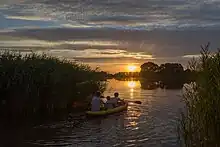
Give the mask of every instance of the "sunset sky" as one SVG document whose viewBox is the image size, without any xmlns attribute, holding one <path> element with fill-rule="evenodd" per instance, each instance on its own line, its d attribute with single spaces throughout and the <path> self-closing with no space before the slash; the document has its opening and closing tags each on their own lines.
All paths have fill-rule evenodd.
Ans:
<svg viewBox="0 0 220 147">
<path fill-rule="evenodd" d="M 147 61 L 152 61 L 160 64 L 164 62 L 179 62 L 185 65 L 190 58 L 199 54 L 200 49 L 200 45 L 205 44 L 210 41 L 213 52 L 220 46 L 220 0 L 0 0 L 0 47 L 4 49 L 19 50 L 23 53 L 34 51 L 38 53 L 46 53 L 63 58 L 80 61 L 89 64 L 93 67 L 99 66 L 103 70 L 111 72 L 125 71 L 128 64 L 139 65 Z"/>
</svg>

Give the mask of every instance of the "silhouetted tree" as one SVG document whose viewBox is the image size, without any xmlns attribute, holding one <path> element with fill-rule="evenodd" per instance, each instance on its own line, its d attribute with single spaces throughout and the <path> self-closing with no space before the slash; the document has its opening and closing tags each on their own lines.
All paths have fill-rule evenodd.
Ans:
<svg viewBox="0 0 220 147">
<path fill-rule="evenodd" d="M 140 73 L 141 77 L 148 80 L 148 82 L 151 81 L 153 82 L 158 81 L 164 85 L 168 88 L 181 88 L 185 82 L 190 81 L 196 76 L 193 76 L 192 71 L 188 70 L 184 71 L 184 69 L 182 65 L 178 63 L 168 63 L 162 64 L 159 66 L 156 64 L 152 62 L 147 62 L 141 65 L 141 71 Z"/>
<path fill-rule="evenodd" d="M 152 62 L 147 62 L 141 65 L 141 72 L 157 72 L 159 68 L 160 67 L 156 64 Z"/>
<path fill-rule="evenodd" d="M 164 63 L 166 64 L 161 64 L 159 68 L 160 68 L 159 72 L 163 77 L 168 76 L 176 76 L 183 73 L 184 71 L 183 66 L 181 64 L 175 63 Z"/>
<path fill-rule="evenodd" d="M 158 78 L 158 74 L 157 73 L 159 69 L 159 66 L 156 64 L 152 62 L 147 62 L 141 65 L 141 70 L 140 75 L 145 78 L 152 80 L 156 80 Z"/>
</svg>

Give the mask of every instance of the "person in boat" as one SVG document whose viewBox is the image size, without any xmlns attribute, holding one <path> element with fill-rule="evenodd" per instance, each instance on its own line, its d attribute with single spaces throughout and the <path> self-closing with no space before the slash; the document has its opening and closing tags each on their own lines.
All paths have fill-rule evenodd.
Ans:
<svg viewBox="0 0 220 147">
<path fill-rule="evenodd" d="M 102 102 L 101 97 L 101 92 L 97 91 L 93 97 L 92 99 L 91 106 L 91 111 L 100 111 L 101 106 Z"/>
<path fill-rule="evenodd" d="M 124 104 L 124 100 L 120 99 L 119 97 L 119 93 L 117 92 L 114 93 L 114 98 L 112 98 L 114 107 L 117 107 Z"/>
<path fill-rule="evenodd" d="M 113 109 L 114 108 L 113 103 L 113 102 L 110 96 L 107 96 L 106 98 L 107 100 L 105 104 L 105 108 L 108 109 Z"/>
<path fill-rule="evenodd" d="M 103 96 L 101 96 L 102 103 L 105 104 L 107 100 L 108 99 Z"/>
</svg>

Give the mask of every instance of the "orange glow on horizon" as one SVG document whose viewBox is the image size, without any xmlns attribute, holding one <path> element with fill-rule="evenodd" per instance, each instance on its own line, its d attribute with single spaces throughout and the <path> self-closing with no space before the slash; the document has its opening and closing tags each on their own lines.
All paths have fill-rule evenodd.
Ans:
<svg viewBox="0 0 220 147">
<path fill-rule="evenodd" d="M 114 74 L 120 72 L 140 72 L 141 68 L 140 70 L 140 63 L 98 63 L 92 62 L 94 63 L 84 63 L 87 64 L 90 66 L 91 66 L 92 69 L 96 69 L 97 66 L 100 67 L 100 70 L 105 71 L 109 73 Z"/>
</svg>

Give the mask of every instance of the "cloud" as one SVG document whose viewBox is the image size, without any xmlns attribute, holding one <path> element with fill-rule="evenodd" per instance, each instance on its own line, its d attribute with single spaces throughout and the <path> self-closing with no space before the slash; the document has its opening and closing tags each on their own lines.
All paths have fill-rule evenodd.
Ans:
<svg viewBox="0 0 220 147">
<path fill-rule="evenodd" d="M 204 44 L 210 41 L 211 45 L 210 51 L 215 51 L 220 45 L 219 41 L 220 35 L 220 31 L 215 29 L 211 30 L 202 29 L 198 30 L 178 31 L 169 31 L 161 30 L 149 31 L 145 31 L 129 30 L 131 31 L 112 29 L 106 29 L 102 28 L 98 29 L 94 29 L 58 28 L 52 28 L 50 29 L 22 29 L 11 32 L 0 33 L 1 36 L 8 36 L 20 38 L 27 38 L 31 40 L 41 40 L 41 44 L 39 41 L 39 46 L 46 45 L 44 46 L 49 46 L 53 45 L 54 48 L 61 49 L 73 49 L 78 50 L 93 49 L 93 48 L 101 50 L 106 49 L 121 49 L 125 50 L 129 52 L 143 52 L 152 55 L 156 58 L 161 57 L 172 57 L 197 54 L 199 53 L 201 44 Z M 34 44 L 37 46 L 35 42 L 19 43 L 17 44 Z M 8 42 L 8 46 L 11 44 Z"/>
<path fill-rule="evenodd" d="M 101 51 L 96 49 L 75 50 L 65 49 L 53 49 L 41 50 L 43 49 L 35 50 L 35 51 L 31 49 L 25 48 L 21 49 L 17 48 L 11 48 L 7 50 L 13 51 L 17 51 L 22 53 L 22 54 L 34 52 L 38 54 L 42 54 L 45 53 L 51 56 L 59 57 L 60 58 L 70 60 L 79 60 L 84 62 L 85 61 L 99 60 L 101 61 L 106 60 L 106 61 L 111 59 L 112 60 L 127 60 L 131 61 L 146 60 L 146 59 L 150 60 L 155 59 L 151 56 L 153 55 L 146 55 L 139 53 L 128 52 L 124 50 L 118 50 L 106 49 Z M 3 49 L 0 50 L 4 50 L 4 47 Z"/>
<path fill-rule="evenodd" d="M 38 20 L 43 21 L 51 21 L 52 19 L 51 18 L 36 16 L 12 16 L 6 15 L 5 18 L 8 19 L 14 19 L 21 20 L 36 21 L 40 21 Z"/>
<path fill-rule="evenodd" d="M 118 44 L 113 42 L 107 41 L 65 41 L 65 43 L 70 44 L 81 45 L 85 45 L 94 46 L 92 45 L 97 46 L 117 46 Z"/>
<path fill-rule="evenodd" d="M 1 13 L 1 9 L 0 12 L 0 29 L 11 29 L 28 28 L 34 28 L 32 27 L 39 28 L 45 28 L 57 26 L 59 25 L 54 21 L 51 21 L 47 20 L 46 22 L 46 17 L 34 16 L 29 15 L 25 16 L 21 16 L 17 14 L 15 15 L 6 15 Z"/>
<path fill-rule="evenodd" d="M 65 58 L 74 59 L 85 58 L 90 59 L 88 58 L 94 59 L 103 58 L 101 59 L 105 58 L 109 59 L 110 58 L 114 59 L 125 58 L 142 59 L 153 59 L 152 55 L 145 55 L 141 53 L 138 53 L 128 52 L 124 50 L 118 50 L 106 49 L 101 51 L 96 49 L 87 49 L 83 50 L 50 50 L 45 52 L 47 53 L 56 56 L 58 55 L 63 57 Z"/>
<path fill-rule="evenodd" d="M 61 24 L 67 24 L 75 26 L 95 26 L 92 24 L 99 24 L 103 27 L 107 28 L 130 29 L 152 30 L 157 29 L 170 29 L 174 30 L 179 29 L 194 29 L 198 27 L 213 28 L 218 28 L 220 25 L 219 20 L 220 16 L 218 15 L 220 12 L 220 2 L 216 0 L 200 0 L 202 1 L 194 0 L 189 1 L 187 0 L 154 0 L 139 0 L 135 1 L 127 0 L 117 0 L 106 1 L 94 0 L 78 1 L 40 0 L 36 1 L 30 0 L 16 1 L 18 0 L 13 0 L 9 1 L 1 1 L 2 5 L 0 11 L 2 13 L 5 15 L 14 16 L 28 16 L 29 18 L 26 17 L 21 19 L 37 19 L 36 16 L 42 18 L 49 18 L 52 20 L 58 21 Z"/>
<path fill-rule="evenodd" d="M 198 58 L 202 56 L 200 54 L 196 54 L 194 55 L 184 55 L 183 58 Z"/>
<path fill-rule="evenodd" d="M 65 23 L 67 24 L 63 23 L 65 24 L 61 24 L 59 25 L 63 28 L 80 28 L 78 29 L 82 28 L 80 29 L 84 28 L 88 29 L 89 28 L 94 29 L 95 28 L 102 27 L 97 25 L 95 26 L 88 25 L 78 24 L 73 24 Z"/>
<path fill-rule="evenodd" d="M 138 0 L 134 1 L 130 0 L 112 0 L 108 1 L 94 0 L 86 0 L 82 1 L 76 0 L 72 1 L 48 0 L 1 0 L 0 4 L 0 39 L 1 37 L 0 46 L 2 48 L 23 50 L 30 49 L 38 53 L 51 50 L 60 50 L 60 52 L 52 52 L 58 56 L 70 54 L 69 59 L 73 57 L 83 61 L 90 62 L 94 61 L 99 62 L 126 61 L 140 62 L 148 60 L 152 60 L 157 62 L 176 61 L 184 62 L 193 56 L 198 54 L 200 50 L 200 45 L 211 41 L 211 52 L 215 51 L 216 48 L 220 46 L 219 40 L 220 36 L 220 21 L 220 0 L 214 0 Z"/>
<path fill-rule="evenodd" d="M 129 15 L 124 15 L 106 16 L 102 15 L 104 16 L 98 16 L 90 17 L 88 21 L 88 24 L 102 25 L 103 24 L 109 24 L 122 25 L 137 24 L 137 22 L 142 22 L 146 21 L 146 18 L 141 16 Z"/>
<path fill-rule="evenodd" d="M 58 45 L 60 43 L 50 42 L 38 40 L 10 40 L 6 41 L 6 40 L 4 41 L 0 41 L 0 47 L 50 47 Z"/>
<path fill-rule="evenodd" d="M 116 49 L 118 50 L 116 50 L 110 49 L 106 50 L 99 51 L 100 54 L 109 55 L 111 55 L 123 53 L 127 53 L 127 51 L 123 50 Z"/>
<path fill-rule="evenodd" d="M 25 1 L 23 0 L 18 0 L 20 1 L 16 0 L 1 0 L 0 3 L 0 5 L 15 4 Z"/>
<path fill-rule="evenodd" d="M 4 33 L 13 32 L 15 30 L 11 29 L 0 29 L 0 33 Z"/>
<path fill-rule="evenodd" d="M 155 58 L 178 57 L 197 54 L 200 50 L 200 45 L 211 41 L 212 51 L 216 48 L 220 46 L 218 39 L 220 38 L 219 23 L 220 2 L 211 0 L 202 1 L 194 0 L 189 1 L 183 0 L 179 1 L 175 0 L 159 0 L 155 1 L 149 0 L 139 0 L 135 1 L 125 0 L 99 1 L 101 0 L 85 1 L 77 1 L 41 0 L 35 1 L 31 0 L 15 1 L 11 0 L 9 4 L 6 0 L 1 7 L 0 12 L 4 17 L 0 17 L 1 22 L 8 22 L 6 23 L 1 23 L 1 30 L 0 34 L 10 37 L 34 40 L 42 41 L 40 42 L 9 42 L 1 43 L 0 46 L 9 48 L 13 47 L 17 48 L 26 47 L 42 48 L 65 49 L 83 50 L 90 49 L 104 50 L 107 49 L 121 49 L 131 53 L 137 53 L 144 52 L 149 55 L 151 55 Z M 13 28 L 13 31 L 7 31 L 6 27 Z M 60 28 L 51 28 L 53 25 Z M 108 53 L 103 52 L 103 54 L 112 54 Z M 140 58 L 141 55 L 135 54 Z M 71 43 L 77 41 L 79 43 Z M 46 29 L 41 29 L 43 26 Z M 38 28 L 31 28 L 33 26 Z M 101 41 L 102 43 L 96 44 Z M 111 44 L 106 43 L 111 42 Z"/>
<path fill-rule="evenodd" d="M 0 47 L 3 48 L 26 48 L 35 48 L 35 49 L 39 48 L 45 50 L 53 48 L 54 49 L 69 49 L 80 50 L 96 48 L 95 49 L 103 50 L 111 48 L 113 52 L 120 52 L 118 45 L 120 45 L 115 42 L 107 41 L 95 41 L 91 40 L 73 41 L 55 41 L 37 40 L 31 39 L 27 37 L 22 37 L 4 36 L 0 36 L 0 40 L 2 37 L 2 39 L 0 42 Z M 6 32 L 1 32 L 4 33 L 8 33 Z"/>
</svg>

